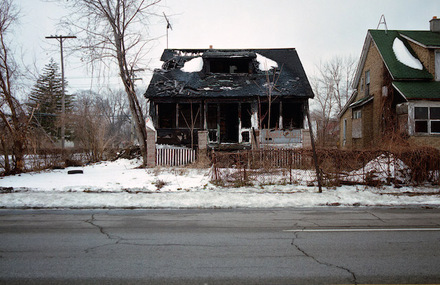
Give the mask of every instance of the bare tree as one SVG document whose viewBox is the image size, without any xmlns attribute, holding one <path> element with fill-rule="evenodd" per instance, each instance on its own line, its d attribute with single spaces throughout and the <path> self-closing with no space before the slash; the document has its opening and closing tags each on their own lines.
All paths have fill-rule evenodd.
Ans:
<svg viewBox="0 0 440 285">
<path fill-rule="evenodd" d="M 18 19 L 18 10 L 13 4 L 13 0 L 2 0 L 0 3 L 0 121 L 0 140 L 2 149 L 4 156 L 4 165 L 5 173 L 16 173 L 24 171 L 24 157 L 26 149 L 26 140 L 28 132 L 29 120 L 27 115 L 21 104 L 14 95 L 15 90 L 14 86 L 19 75 L 18 65 L 15 61 L 12 53 L 10 49 L 10 42 L 6 39 L 13 25 Z M 12 155 L 12 165 L 9 159 L 9 155 Z"/>
<path fill-rule="evenodd" d="M 98 161 L 104 159 L 106 153 L 128 143 L 130 136 L 129 119 L 127 103 L 123 96 L 116 96 L 121 92 L 115 92 L 110 90 L 108 93 L 100 94 L 90 91 L 81 91 L 76 94 L 77 99 L 74 103 L 74 111 L 69 118 L 72 123 L 74 132 L 74 140 L 78 146 L 89 152 L 91 161 Z"/>
<path fill-rule="evenodd" d="M 334 139 L 336 116 L 342 110 L 352 93 L 352 82 L 355 74 L 356 62 L 353 57 L 344 57 L 336 56 L 326 63 L 319 66 L 319 75 L 311 80 L 312 82 L 312 86 L 315 96 L 314 109 L 312 113 L 312 117 L 315 122 L 317 130 L 317 136 L 318 144 L 323 145 L 328 145 L 332 141 L 337 142 Z"/>
<path fill-rule="evenodd" d="M 152 15 L 151 10 L 153 6 L 160 2 L 160 0 L 73 0 L 67 2 L 63 1 L 64 4 L 74 12 L 64 21 L 68 26 L 74 29 L 78 39 L 82 39 L 81 48 L 91 62 L 104 61 L 111 59 L 117 64 L 119 71 L 119 76 L 123 83 L 136 129 L 144 162 L 144 166 L 147 160 L 146 141 L 147 136 L 144 116 L 136 92 L 133 75 L 139 62 L 145 54 L 148 41 L 145 37 L 148 34 L 145 28 L 148 23 L 148 19 Z"/>
</svg>

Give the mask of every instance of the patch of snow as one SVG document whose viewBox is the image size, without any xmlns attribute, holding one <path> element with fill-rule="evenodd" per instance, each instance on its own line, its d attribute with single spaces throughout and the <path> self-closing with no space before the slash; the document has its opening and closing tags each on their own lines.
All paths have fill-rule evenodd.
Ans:
<svg viewBox="0 0 440 285">
<path fill-rule="evenodd" d="M 202 57 L 196 57 L 184 63 L 184 68 L 183 66 L 182 71 L 187 72 L 200 72 L 203 68 L 203 61 Z"/>
<path fill-rule="evenodd" d="M 278 66 L 277 62 L 274 61 L 261 55 L 257 53 L 256 54 L 256 59 L 259 64 L 259 69 L 263 71 L 268 71 L 274 68 L 277 68 Z"/>
<path fill-rule="evenodd" d="M 397 60 L 409 67 L 420 70 L 423 70 L 423 66 L 421 62 L 411 54 L 404 44 L 399 38 L 395 38 L 394 42 L 393 43 L 393 51 L 396 56 Z"/>
<path fill-rule="evenodd" d="M 12 193 L 0 193 L 0 208 L 30 208 L 34 207 L 51 208 L 214 208 L 258 208 L 281 207 L 311 207 L 331 205 L 352 206 L 380 206 L 425 205 L 440 207 L 440 192 L 437 188 L 423 187 L 403 187 L 399 189 L 389 186 L 377 188 L 364 186 L 343 186 L 332 189 L 324 188 L 322 193 L 317 193 L 317 187 L 305 186 L 316 179 L 314 172 L 309 170 L 293 170 L 292 177 L 296 184 L 279 185 L 280 176 L 265 174 L 254 181 L 255 186 L 235 187 L 220 187 L 210 183 L 211 169 L 176 168 L 160 167 L 149 169 L 140 169 L 141 159 L 121 159 L 111 162 L 103 162 L 82 167 L 84 174 L 67 175 L 67 171 L 75 168 L 28 173 L 0 178 L 1 187 L 13 187 Z M 366 165 L 365 169 L 382 171 L 385 157 L 381 157 Z M 389 172 L 403 166 L 397 159 L 394 166 L 390 166 Z M 229 175 L 233 175 L 236 170 L 230 169 Z"/>
<path fill-rule="evenodd" d="M 358 170 L 354 171 L 350 173 L 349 177 L 354 177 L 354 179 L 350 179 L 355 182 L 365 181 L 365 176 L 369 176 L 370 178 L 380 182 L 385 183 L 389 180 L 395 180 L 401 183 L 408 182 L 410 179 L 408 166 L 404 162 L 399 159 L 395 159 L 394 155 L 387 156 L 383 154 L 378 157 L 370 161 L 362 168 Z"/>
<path fill-rule="evenodd" d="M 200 56 L 203 54 L 200 52 L 190 52 L 178 51 L 177 54 L 178 56 L 191 57 Z"/>
</svg>

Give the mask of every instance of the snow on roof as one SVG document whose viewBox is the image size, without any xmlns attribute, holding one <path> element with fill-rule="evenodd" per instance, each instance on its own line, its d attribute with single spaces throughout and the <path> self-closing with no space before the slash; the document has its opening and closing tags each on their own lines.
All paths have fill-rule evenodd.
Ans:
<svg viewBox="0 0 440 285">
<path fill-rule="evenodd" d="M 278 66 L 277 62 L 274 61 L 261 55 L 257 53 L 256 54 L 256 58 L 259 64 L 259 69 L 263 71 L 267 71 L 273 68 L 277 68 Z"/>
<path fill-rule="evenodd" d="M 393 43 L 393 52 L 395 53 L 397 60 L 409 67 L 420 70 L 423 70 L 423 66 L 421 62 L 411 54 L 404 44 L 399 38 L 395 38 L 394 42 Z"/>
<path fill-rule="evenodd" d="M 182 71 L 187 72 L 200 72 L 203 68 L 203 61 L 202 57 L 197 57 L 185 62 L 184 66 L 182 69 Z"/>
</svg>

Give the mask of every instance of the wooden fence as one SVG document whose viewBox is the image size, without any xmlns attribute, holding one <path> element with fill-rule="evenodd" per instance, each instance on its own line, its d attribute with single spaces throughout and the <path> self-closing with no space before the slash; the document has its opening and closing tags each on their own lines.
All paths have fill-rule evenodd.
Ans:
<svg viewBox="0 0 440 285">
<path fill-rule="evenodd" d="M 320 170 L 326 185 L 337 185 L 349 183 L 376 185 L 383 183 L 403 184 L 408 183 L 416 184 L 425 183 L 440 184 L 440 152 L 432 148 L 418 148 L 416 149 L 403 149 L 399 151 L 392 152 L 384 150 L 354 150 L 318 149 L 317 154 Z M 214 180 L 220 180 L 223 172 L 228 172 L 229 178 L 236 179 L 240 181 L 253 181 L 255 177 L 270 173 L 279 172 L 281 176 L 287 176 L 285 180 L 292 182 L 292 170 L 297 169 L 314 171 L 311 149 L 265 149 L 263 150 L 249 150 L 237 152 L 221 152 L 211 153 L 212 157 Z M 236 170 L 233 176 L 228 169 Z"/>
<path fill-rule="evenodd" d="M 196 150 L 191 149 L 171 148 L 165 148 L 163 149 L 156 149 L 156 165 L 161 166 L 179 166 L 186 165 L 192 163 L 196 160 Z"/>
</svg>

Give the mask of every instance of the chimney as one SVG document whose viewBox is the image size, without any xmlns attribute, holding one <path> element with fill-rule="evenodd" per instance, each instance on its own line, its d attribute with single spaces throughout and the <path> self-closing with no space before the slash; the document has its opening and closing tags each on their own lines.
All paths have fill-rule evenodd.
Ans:
<svg viewBox="0 0 440 285">
<path fill-rule="evenodd" d="M 430 21 L 430 31 L 433 32 L 440 32 L 440 19 L 437 18 L 437 16 L 434 16 Z"/>
</svg>

